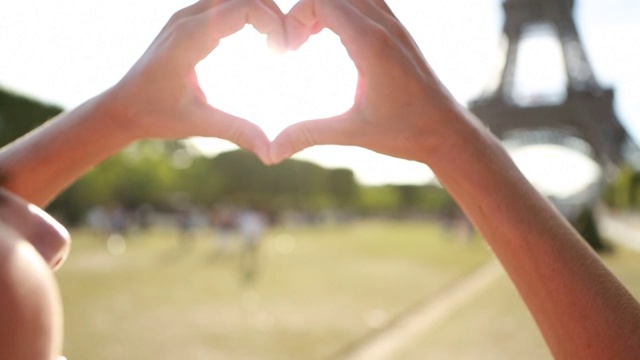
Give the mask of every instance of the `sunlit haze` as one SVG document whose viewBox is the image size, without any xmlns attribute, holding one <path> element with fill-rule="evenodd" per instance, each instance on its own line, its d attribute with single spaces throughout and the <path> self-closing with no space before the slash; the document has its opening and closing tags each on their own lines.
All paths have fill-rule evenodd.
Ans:
<svg viewBox="0 0 640 360">
<path fill-rule="evenodd" d="M 0 9 L 0 85 L 70 109 L 117 82 L 145 49 L 174 10 L 192 3 L 186 0 L 168 2 L 147 0 L 98 2 L 74 0 L 55 1 L 26 0 L 0 2 Z M 223 41 L 217 50 L 197 68 L 199 79 L 211 103 L 228 112 L 245 117 L 261 126 L 271 138 L 290 123 L 301 120 L 339 114 L 351 107 L 357 74 L 353 64 L 336 36 L 327 30 L 312 38 L 300 51 L 281 55 L 268 50 L 264 36 L 247 27 L 239 33 Z M 388 0 L 389 4 L 412 34 L 437 74 L 460 102 L 465 103 L 477 96 L 485 86 L 498 60 L 502 14 L 499 0 L 416 1 Z M 598 79 L 606 86 L 614 86 L 616 90 L 616 109 L 623 123 L 636 138 L 640 138 L 640 47 L 636 46 L 640 33 L 640 3 L 636 0 L 580 0 L 576 12 L 578 26 Z M 347 167 L 353 169 L 358 179 L 365 184 L 402 183 L 425 183 L 433 177 L 425 165 L 390 158 L 361 149 L 327 146 L 312 148 L 296 156 L 330 167 Z M 592 179 L 597 172 L 574 153 L 551 147 L 533 147 L 516 154 L 517 161 L 534 183 L 555 194 L 569 194 Z M 520 72 L 516 80 L 523 97 L 552 95 L 563 87 L 563 69 L 558 67 L 558 45 L 547 39 L 535 39 L 522 52 L 523 66 L 536 70 Z M 234 147 L 219 140 L 199 139 L 195 143 L 212 154 Z M 276 1 L 283 9 L 288 10 L 296 1 Z M 559 165 L 551 167 L 550 158 L 557 160 Z"/>
<path fill-rule="evenodd" d="M 601 173 L 599 166 L 594 161 L 578 152 L 555 145 L 530 145 L 511 152 L 512 157 L 524 175 L 528 177 L 536 188 L 544 194 L 561 198 L 574 193 L 578 189 L 582 189 L 599 180 Z"/>
<path fill-rule="evenodd" d="M 198 66 L 197 72 L 200 83 L 208 98 L 210 103 L 220 109 L 245 118 L 261 126 L 271 140 L 287 126 L 305 119 L 327 117 L 340 114 L 346 111 L 352 106 L 357 80 L 357 71 L 336 35 L 328 31 L 313 37 L 299 51 L 282 54 L 267 49 L 266 37 L 259 34 L 252 27 L 248 26 L 232 37 L 223 40 L 219 48 Z"/>
</svg>

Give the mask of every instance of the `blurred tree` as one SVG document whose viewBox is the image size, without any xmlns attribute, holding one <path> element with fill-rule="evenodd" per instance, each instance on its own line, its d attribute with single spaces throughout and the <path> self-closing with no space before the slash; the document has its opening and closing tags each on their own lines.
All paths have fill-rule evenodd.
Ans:
<svg viewBox="0 0 640 360">
<path fill-rule="evenodd" d="M 150 204 L 156 207 L 167 207 L 168 195 L 179 190 L 179 172 L 171 166 L 169 150 L 164 143 L 155 141 L 143 141 L 135 144 L 108 159 L 81 178 L 55 200 L 48 209 L 71 224 L 83 220 L 84 215 L 92 206 L 118 204 L 130 208 L 135 208 L 143 204 Z"/>
<path fill-rule="evenodd" d="M 401 203 L 398 191 L 392 186 L 389 185 L 385 186 L 378 186 L 362 187 L 359 192 L 359 198 L 358 207 L 360 211 L 370 214 L 391 213 L 399 211 L 401 207 Z"/>
<path fill-rule="evenodd" d="M 196 153 L 184 142 L 143 141 L 135 143 L 98 166 L 70 187 L 49 206 L 49 210 L 70 223 L 81 221 L 88 210 L 93 206 L 117 204 L 132 208 L 148 203 L 157 208 L 170 208 L 175 194 L 196 205 L 209 206 L 218 202 L 233 202 L 240 205 L 257 206 L 275 212 L 286 209 L 296 209 L 304 211 L 319 211 L 329 208 L 348 208 L 369 213 L 407 211 L 437 211 L 447 205 L 451 198 L 440 188 L 425 186 L 398 186 L 362 187 L 357 183 L 351 170 L 345 169 L 326 169 L 312 163 L 290 159 L 272 167 L 264 166 L 254 154 L 240 150 L 221 154 L 214 158 L 206 158 Z M 0 89 L 0 145 L 5 145 L 62 112 L 61 108 L 50 105 Z"/>
<path fill-rule="evenodd" d="M 347 169 L 337 169 L 333 170 L 330 170 L 328 174 L 328 182 L 326 191 L 335 198 L 336 205 L 343 207 L 353 206 L 357 200 L 358 194 L 358 186 L 352 170 Z"/>
<path fill-rule="evenodd" d="M 40 125 L 49 119 L 61 113 L 63 109 L 59 107 L 45 104 L 33 99 L 13 93 L 5 89 L 0 88 L 0 148 Z"/>
<path fill-rule="evenodd" d="M 446 191 L 441 187 L 433 185 L 398 185 L 393 187 L 398 194 L 399 206 L 404 211 L 419 211 L 429 213 L 437 213 L 449 208 L 454 205 L 454 201 Z"/>
<path fill-rule="evenodd" d="M 281 208 L 294 208 L 302 210 L 319 210 L 353 198 L 357 188 L 353 174 L 348 170 L 328 170 L 308 162 L 293 160 L 288 160 L 272 167 L 265 166 L 251 153 L 241 150 L 221 154 L 212 160 L 213 164 L 212 169 L 220 179 L 220 193 L 225 200 L 241 204 L 260 206 L 264 208 L 276 209 Z M 337 195 L 331 192 L 339 187 Z"/>
<path fill-rule="evenodd" d="M 589 207 L 584 207 L 572 224 L 590 246 L 596 251 L 600 253 L 613 252 L 613 247 L 605 241 L 601 236 L 594 216 L 593 209 Z"/>
<path fill-rule="evenodd" d="M 616 178 L 608 184 L 604 192 L 603 197 L 604 201 L 609 207 L 621 210 L 640 209 L 640 172 L 638 172 L 630 166 L 624 166 L 619 169 Z"/>
</svg>

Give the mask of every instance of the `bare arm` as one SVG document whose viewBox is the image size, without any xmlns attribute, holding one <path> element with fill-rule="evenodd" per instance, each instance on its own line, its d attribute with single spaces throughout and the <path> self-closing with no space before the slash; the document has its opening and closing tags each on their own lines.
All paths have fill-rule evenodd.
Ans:
<svg viewBox="0 0 640 360">
<path fill-rule="evenodd" d="M 54 244 L 67 243 L 67 234 L 41 214 L 33 213 L 20 220 L 10 216 L 0 216 L 0 359 L 23 359 L 27 360 L 56 359 L 62 348 L 62 308 L 57 286 L 48 265 L 52 267 L 51 258 L 45 258 L 47 264 L 30 243 L 49 240 Z M 22 205 L 18 200 L 0 190 L 0 215 L 7 215 L 1 213 L 5 207 L 23 214 L 30 209 L 21 209 Z"/>
<path fill-rule="evenodd" d="M 271 152 L 272 159 L 277 162 L 306 147 L 321 144 L 357 145 L 385 154 L 425 163 L 431 167 L 444 185 L 480 230 L 508 273 L 534 317 L 551 351 L 558 359 L 633 359 L 640 355 L 640 306 L 571 227 L 525 179 L 496 139 L 478 120 L 455 102 L 431 70 L 409 35 L 382 0 L 323 1 L 319 0 L 302 0 L 288 16 L 287 25 L 290 46 L 296 48 L 313 32 L 325 26 L 338 34 L 359 71 L 360 83 L 353 109 L 335 118 L 312 120 L 291 126 L 275 140 Z"/>
<path fill-rule="evenodd" d="M 266 161 L 269 143 L 261 129 L 245 120 L 229 115 L 210 106 L 199 87 L 194 66 L 216 48 L 221 39 L 238 31 L 247 23 L 252 24 L 258 31 L 270 35 L 271 42 L 283 38 L 282 13 L 271 0 L 257 1 L 235 1 L 227 2 L 202 0 L 175 14 L 142 57 L 118 84 L 72 111 L 60 116 L 0 151 L 0 179 L 6 188 L 36 205 L 43 206 L 71 183 L 95 165 L 134 141 L 143 138 L 177 139 L 192 136 L 208 136 L 226 139 L 254 152 Z"/>
</svg>

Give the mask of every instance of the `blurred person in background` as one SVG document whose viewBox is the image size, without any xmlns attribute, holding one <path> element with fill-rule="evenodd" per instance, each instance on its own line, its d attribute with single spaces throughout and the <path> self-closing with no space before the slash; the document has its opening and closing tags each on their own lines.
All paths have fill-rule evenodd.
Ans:
<svg viewBox="0 0 640 360">
<path fill-rule="evenodd" d="M 254 280 L 258 270 L 259 262 L 259 250 L 261 241 L 267 226 L 267 220 L 265 215 L 256 209 L 248 208 L 240 211 L 236 219 L 237 227 L 242 238 L 243 244 L 240 262 L 244 280 L 248 282 Z"/>
</svg>

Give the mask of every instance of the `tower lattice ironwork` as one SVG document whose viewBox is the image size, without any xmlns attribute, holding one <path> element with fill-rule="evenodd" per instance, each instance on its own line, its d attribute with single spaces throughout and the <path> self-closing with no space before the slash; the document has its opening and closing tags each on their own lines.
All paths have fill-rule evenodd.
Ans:
<svg viewBox="0 0 640 360">
<path fill-rule="evenodd" d="M 614 90 L 599 85 L 586 55 L 573 16 L 574 0 L 504 0 L 503 5 L 505 16 L 503 35 L 507 41 L 505 63 L 501 68 L 497 85 L 478 99 L 471 102 L 470 109 L 499 137 L 503 139 L 509 135 L 520 130 L 542 130 L 568 134 L 581 139 L 590 145 L 593 158 L 606 170 L 627 160 L 629 153 L 638 153 L 637 148 L 618 119 L 614 111 Z M 539 27 L 549 28 L 560 44 L 566 75 L 566 95 L 562 100 L 553 102 L 542 102 L 524 105 L 517 102 L 514 96 L 515 75 L 520 46 L 528 31 Z"/>
</svg>

